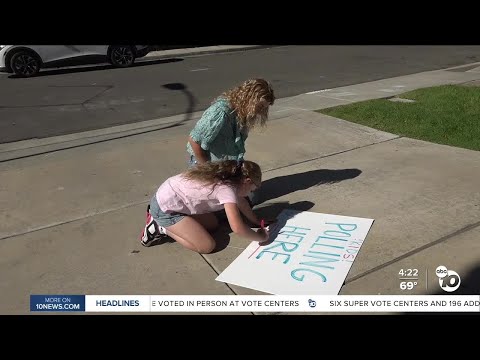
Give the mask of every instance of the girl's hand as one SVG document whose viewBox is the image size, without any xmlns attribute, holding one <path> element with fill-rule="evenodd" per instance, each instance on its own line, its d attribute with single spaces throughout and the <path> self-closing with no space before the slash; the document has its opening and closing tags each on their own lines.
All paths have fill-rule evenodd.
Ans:
<svg viewBox="0 0 480 360">
<path fill-rule="evenodd" d="M 258 229 L 257 232 L 262 238 L 263 239 L 259 242 L 262 243 L 267 242 L 269 239 L 269 231 L 265 228 L 263 229 Z"/>
</svg>

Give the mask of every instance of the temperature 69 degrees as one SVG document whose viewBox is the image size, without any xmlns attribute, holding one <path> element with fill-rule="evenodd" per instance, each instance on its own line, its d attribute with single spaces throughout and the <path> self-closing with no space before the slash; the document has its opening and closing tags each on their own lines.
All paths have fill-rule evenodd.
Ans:
<svg viewBox="0 0 480 360">
<path fill-rule="evenodd" d="M 412 268 L 408 268 L 406 269 L 400 269 L 398 275 L 399 275 L 400 285 L 400 289 L 403 290 L 411 290 L 415 288 L 417 286 L 418 282 L 418 269 Z"/>
</svg>

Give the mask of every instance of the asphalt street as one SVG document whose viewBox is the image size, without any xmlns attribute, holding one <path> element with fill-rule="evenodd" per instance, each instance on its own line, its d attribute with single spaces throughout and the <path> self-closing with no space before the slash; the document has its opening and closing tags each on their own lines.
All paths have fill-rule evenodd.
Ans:
<svg viewBox="0 0 480 360">
<path fill-rule="evenodd" d="M 251 77 L 263 77 L 272 82 L 278 99 L 311 91 L 348 85 L 408 74 L 466 64 L 480 61 L 480 46 L 282 46 L 236 52 L 182 57 L 157 60 L 148 58 L 129 69 L 115 69 L 103 64 L 87 67 L 45 70 L 38 77 L 27 79 L 15 78 L 7 74 L 0 74 L 0 143 L 73 133 L 204 110 L 216 96 L 223 91 Z"/>
</svg>

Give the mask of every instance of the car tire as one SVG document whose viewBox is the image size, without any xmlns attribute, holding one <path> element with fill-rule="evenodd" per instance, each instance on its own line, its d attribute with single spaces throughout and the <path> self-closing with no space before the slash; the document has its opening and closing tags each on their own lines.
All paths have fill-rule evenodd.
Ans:
<svg viewBox="0 0 480 360">
<path fill-rule="evenodd" d="M 36 54 L 31 51 L 25 50 L 21 50 L 12 55 L 10 62 L 10 66 L 13 72 L 19 77 L 31 77 L 37 75 L 40 70 L 41 66 L 41 62 L 39 58 Z"/>
<path fill-rule="evenodd" d="M 125 68 L 133 65 L 136 57 L 133 47 L 128 45 L 112 45 L 109 50 L 108 55 L 108 59 L 111 64 L 116 67 L 121 67 Z"/>
</svg>

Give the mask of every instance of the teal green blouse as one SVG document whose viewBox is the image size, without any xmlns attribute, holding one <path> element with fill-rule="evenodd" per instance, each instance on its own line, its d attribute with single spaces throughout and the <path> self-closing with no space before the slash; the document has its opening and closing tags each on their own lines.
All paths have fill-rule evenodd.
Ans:
<svg viewBox="0 0 480 360">
<path fill-rule="evenodd" d="M 206 151 L 211 161 L 226 160 L 238 160 L 243 158 L 245 153 L 245 142 L 248 136 L 248 131 L 240 129 L 236 114 L 230 107 L 227 99 L 219 99 L 210 106 L 203 114 L 190 133 L 191 138 L 200 145 L 202 149 Z M 190 155 L 194 155 L 191 145 L 187 142 L 187 150 Z"/>
</svg>

